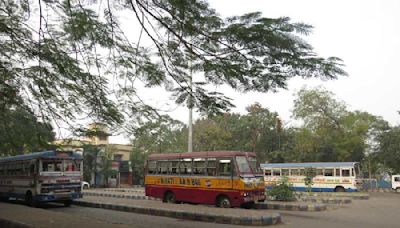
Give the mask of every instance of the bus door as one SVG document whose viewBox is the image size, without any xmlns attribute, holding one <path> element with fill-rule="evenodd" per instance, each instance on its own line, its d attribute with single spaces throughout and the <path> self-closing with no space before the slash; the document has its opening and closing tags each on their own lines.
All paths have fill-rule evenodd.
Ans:
<svg viewBox="0 0 400 228">
<path fill-rule="evenodd" d="M 218 180 L 218 186 L 229 189 L 233 189 L 233 182 L 234 170 L 234 166 L 233 162 L 231 158 L 220 158 L 218 161 L 218 175 L 220 178 L 220 180 Z"/>
</svg>

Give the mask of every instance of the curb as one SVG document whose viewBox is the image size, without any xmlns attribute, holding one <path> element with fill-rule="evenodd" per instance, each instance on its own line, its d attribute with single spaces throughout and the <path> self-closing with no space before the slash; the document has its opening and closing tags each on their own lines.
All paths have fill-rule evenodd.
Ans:
<svg viewBox="0 0 400 228">
<path fill-rule="evenodd" d="M 19 222 L 6 219 L 2 218 L 0 218 L 0 227 L 15 228 L 34 228 L 34 226 Z"/>
<path fill-rule="evenodd" d="M 274 203 L 266 202 L 268 203 L 259 203 L 255 204 L 255 208 L 258 209 L 271 209 L 278 210 L 297 211 L 323 211 L 327 210 L 327 206 L 325 205 L 320 204 L 310 205 L 289 204 L 284 204 Z"/>
<path fill-rule="evenodd" d="M 86 207 L 90 207 L 106 209 L 128 212 L 151 215 L 167 217 L 204 222 L 211 222 L 224 224 L 243 225 L 260 226 L 273 225 L 277 224 L 281 222 L 281 216 L 278 212 L 272 215 L 260 216 L 254 216 L 250 217 L 242 216 L 239 217 L 223 215 L 218 215 L 207 213 L 198 213 L 186 211 L 178 210 L 172 210 L 156 208 L 151 208 L 136 206 L 119 205 L 100 203 L 95 203 L 84 201 L 74 201 L 73 204 Z"/>
<path fill-rule="evenodd" d="M 98 196 L 105 197 L 122 198 L 126 198 L 136 200 L 160 200 L 160 199 L 152 197 L 145 196 L 139 195 L 125 195 L 109 193 L 105 193 L 91 192 L 83 192 L 83 195 L 90 196 Z"/>
<path fill-rule="evenodd" d="M 327 204 L 348 204 L 352 203 L 352 199 L 348 198 L 319 198 L 321 199 L 315 198 L 300 198 L 299 200 L 306 202 L 320 203 Z"/>
<path fill-rule="evenodd" d="M 363 195 L 365 196 L 361 195 L 359 196 L 352 196 L 353 199 L 358 200 L 368 200 L 369 199 L 369 195 Z"/>
<path fill-rule="evenodd" d="M 349 198 L 355 200 L 367 200 L 370 198 L 369 194 L 363 193 L 365 194 L 353 193 L 355 194 L 350 193 L 344 194 L 334 194 L 336 193 L 326 194 L 313 193 L 311 194 L 300 194 L 296 197 L 319 197 L 324 198 L 322 197 L 335 198 Z"/>
<path fill-rule="evenodd" d="M 369 189 L 365 191 L 368 192 L 378 192 L 383 193 L 386 192 L 384 193 L 389 192 L 396 192 L 394 190 L 390 189 L 371 189 L 373 190 Z"/>
<path fill-rule="evenodd" d="M 140 189 L 103 189 L 100 191 L 111 192 L 126 192 L 124 193 L 133 192 L 144 192 L 144 190 Z"/>
</svg>

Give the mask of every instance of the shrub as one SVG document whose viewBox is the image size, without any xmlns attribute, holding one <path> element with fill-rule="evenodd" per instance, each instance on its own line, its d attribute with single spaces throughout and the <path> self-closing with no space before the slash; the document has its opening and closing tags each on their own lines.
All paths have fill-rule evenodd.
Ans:
<svg viewBox="0 0 400 228">
<path fill-rule="evenodd" d="M 293 186 L 289 183 L 288 182 L 288 177 L 285 176 L 281 178 L 281 179 L 277 184 L 273 186 L 271 190 L 268 191 L 268 196 L 275 200 L 282 201 L 291 201 L 295 200 L 295 197 L 291 188 Z"/>
<path fill-rule="evenodd" d="M 311 192 L 313 183 L 313 179 L 316 175 L 316 170 L 312 168 L 309 168 L 305 170 L 306 178 L 304 180 L 305 184 L 307 187 L 307 192 Z"/>
</svg>

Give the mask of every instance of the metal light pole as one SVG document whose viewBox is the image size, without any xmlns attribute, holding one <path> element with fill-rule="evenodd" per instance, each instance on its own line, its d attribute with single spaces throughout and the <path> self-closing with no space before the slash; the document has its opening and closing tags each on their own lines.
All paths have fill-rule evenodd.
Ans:
<svg viewBox="0 0 400 228">
<path fill-rule="evenodd" d="M 192 118 L 193 110 L 193 96 L 192 98 L 193 91 L 192 76 L 192 72 L 191 65 L 189 65 L 190 69 L 190 74 L 189 81 L 190 91 L 188 103 L 189 113 L 188 133 L 188 152 L 192 152 L 193 150 L 192 138 L 193 134 Z"/>
</svg>

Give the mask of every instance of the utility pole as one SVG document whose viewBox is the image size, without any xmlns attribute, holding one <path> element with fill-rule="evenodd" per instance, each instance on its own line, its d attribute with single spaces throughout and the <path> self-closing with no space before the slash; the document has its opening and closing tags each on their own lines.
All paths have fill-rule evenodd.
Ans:
<svg viewBox="0 0 400 228">
<path fill-rule="evenodd" d="M 193 93 L 192 74 L 192 69 L 191 65 L 189 65 L 190 69 L 189 81 L 190 91 L 188 102 L 189 114 L 188 133 L 188 152 L 192 152 L 193 150 L 192 140 L 193 128 L 192 124 L 193 106 Z"/>
</svg>

